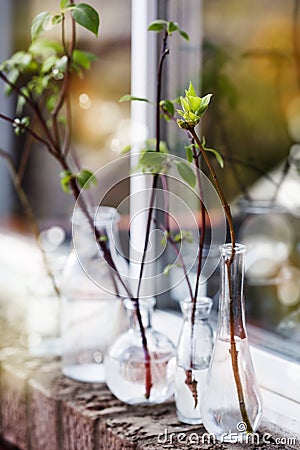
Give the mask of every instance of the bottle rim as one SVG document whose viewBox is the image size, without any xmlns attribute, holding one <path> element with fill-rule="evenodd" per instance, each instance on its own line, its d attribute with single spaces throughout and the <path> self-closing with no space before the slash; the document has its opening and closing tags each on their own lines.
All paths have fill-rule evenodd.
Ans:
<svg viewBox="0 0 300 450">
<path fill-rule="evenodd" d="M 219 247 L 221 254 L 221 256 L 231 256 L 232 249 L 232 245 L 231 243 L 227 243 L 225 244 L 224 244 Z M 235 253 L 236 254 L 242 254 L 246 252 L 246 247 L 244 244 L 236 243 L 234 247 Z"/>
<path fill-rule="evenodd" d="M 103 225 L 103 223 L 118 223 L 121 217 L 116 208 L 108 206 L 98 206 L 89 208 L 89 212 L 93 218 L 93 222 L 95 226 Z M 83 223 L 81 222 L 87 220 L 81 209 L 78 206 L 73 212 L 71 217 L 71 221 L 73 225 L 79 225 Z"/>
<path fill-rule="evenodd" d="M 213 305 L 213 299 L 207 296 L 198 296 L 196 300 L 196 311 L 199 311 L 207 309 L 210 311 Z M 183 312 L 187 311 L 193 304 L 193 302 L 190 297 L 186 297 L 183 301 L 180 302 L 181 308 Z"/>
<path fill-rule="evenodd" d="M 150 298 L 145 298 L 139 299 L 139 305 L 141 309 L 145 309 L 152 308 L 154 307 L 156 303 L 156 299 L 153 297 L 148 297 Z M 131 311 L 135 310 L 135 304 L 133 300 L 129 298 L 124 298 L 123 301 L 123 303 L 126 309 Z"/>
</svg>

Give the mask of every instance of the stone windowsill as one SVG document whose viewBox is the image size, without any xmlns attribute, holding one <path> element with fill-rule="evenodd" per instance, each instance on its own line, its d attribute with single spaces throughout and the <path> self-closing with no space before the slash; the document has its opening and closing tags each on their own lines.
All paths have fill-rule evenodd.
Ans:
<svg viewBox="0 0 300 450">
<path fill-rule="evenodd" d="M 1 323 L 0 364 L 0 431 L 3 438 L 22 450 L 141 450 L 168 449 L 214 449 L 219 450 L 248 448 L 253 450 L 258 448 L 267 449 L 289 450 L 300 447 L 274 443 L 280 432 L 269 424 L 264 424 L 260 431 L 271 433 L 270 444 L 250 445 L 243 446 L 239 444 L 204 444 L 194 443 L 197 435 L 199 440 L 205 431 L 202 426 L 190 426 L 182 424 L 177 420 L 173 401 L 157 406 L 134 407 L 123 404 L 116 399 L 103 384 L 89 384 L 72 381 L 61 374 L 59 358 L 33 358 L 23 349 L 15 347 L 13 338 Z M 167 440 L 164 433 L 167 428 L 168 434 Z M 188 437 L 193 432 L 193 439 Z"/>
</svg>

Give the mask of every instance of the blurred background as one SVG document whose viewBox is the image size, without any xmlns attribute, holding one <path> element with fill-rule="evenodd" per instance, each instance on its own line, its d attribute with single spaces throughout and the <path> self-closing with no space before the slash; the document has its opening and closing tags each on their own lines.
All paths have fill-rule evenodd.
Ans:
<svg viewBox="0 0 300 450">
<path fill-rule="evenodd" d="M 200 93 L 214 93 L 211 105 L 201 127 L 208 146 L 218 149 L 224 157 L 226 170 L 216 167 L 234 211 L 236 228 L 240 240 L 247 244 L 249 257 L 246 262 L 246 288 L 248 321 L 254 325 L 253 334 L 255 341 L 299 361 L 300 323 L 300 247 L 299 239 L 300 195 L 299 177 L 300 111 L 300 2 L 296 0 L 201 0 L 159 0 L 155 9 L 156 17 L 177 21 L 192 36 L 189 44 L 174 36 L 163 85 L 164 95 L 173 99 L 184 92 L 190 78 Z M 114 160 L 114 172 L 124 173 L 125 181 L 114 188 L 106 200 L 109 205 L 120 206 L 120 212 L 128 218 L 129 202 L 121 202 L 130 194 L 129 161 L 118 164 L 119 153 L 130 141 L 130 104 L 117 102 L 120 96 L 131 91 L 131 72 L 139 70 L 140 60 L 131 61 L 131 20 L 133 3 L 139 15 L 137 3 L 129 0 L 90 0 L 91 4 L 99 11 L 101 18 L 99 39 L 80 29 L 77 38 L 79 47 L 96 54 L 97 59 L 83 78 L 72 78 L 71 94 L 73 130 L 72 143 L 84 167 L 95 170 Z M 73 200 L 62 192 L 59 182 L 59 167 L 30 137 L 15 137 L 10 123 L 0 122 L 1 147 L 10 153 L 20 171 L 23 186 L 42 230 L 57 224 L 69 234 Z M 51 0 L 0 0 L 1 7 L 0 28 L 1 43 L 0 54 L 2 60 L 29 44 L 31 19 L 38 12 L 57 8 L 58 2 Z M 12 272 L 13 247 L 4 240 L 8 232 L 28 233 L 28 224 L 14 189 L 4 160 L 0 160 L 0 184 L 1 266 Z M 184 143 L 182 135 L 175 127 L 163 125 L 164 136 L 173 152 L 184 157 Z M 159 303 L 163 308 L 178 309 L 178 302 L 185 294 L 185 288 L 180 288 L 162 297 Z M 16 100 L 13 96 L 5 97 L 3 85 L 0 94 L 1 113 L 13 115 Z M 149 83 L 155 85 L 156 59 L 147 62 Z M 204 289 L 217 301 L 217 282 L 213 277 Z M 103 183 L 109 185 L 115 174 L 108 171 Z M 127 237 L 126 219 L 120 230 Z M 59 38 L 54 30 L 49 32 L 52 39 Z M 146 134 L 150 138 L 153 131 L 150 126 Z M 3 268 L 2 281 L 6 278 L 6 272 Z M 161 43 L 153 41 L 156 50 Z"/>
</svg>

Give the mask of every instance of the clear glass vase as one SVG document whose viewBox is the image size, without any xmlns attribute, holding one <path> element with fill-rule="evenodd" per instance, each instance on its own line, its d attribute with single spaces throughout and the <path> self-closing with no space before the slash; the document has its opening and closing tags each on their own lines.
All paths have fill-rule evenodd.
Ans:
<svg viewBox="0 0 300 450">
<path fill-rule="evenodd" d="M 68 258 L 63 273 L 61 290 L 63 295 L 61 329 L 62 353 L 62 370 L 65 375 L 76 380 L 88 382 L 105 382 L 104 355 L 107 347 L 114 341 L 116 337 L 126 329 L 126 314 L 116 291 L 120 291 L 120 287 L 116 281 L 97 244 L 94 233 L 87 219 L 80 211 L 76 211 L 72 219 L 74 248 Z M 94 224 L 107 239 L 107 243 L 114 261 L 122 275 L 126 275 L 127 265 L 118 252 L 119 246 L 117 223 L 120 217 L 114 208 L 106 207 L 101 207 L 92 212 Z"/>
<path fill-rule="evenodd" d="M 201 399 L 204 389 L 213 347 L 213 332 L 208 320 L 212 305 L 212 299 L 208 297 L 199 297 L 197 299 L 194 316 L 194 324 L 192 327 L 193 304 L 190 298 L 185 299 L 181 304 L 183 316 L 183 323 L 177 347 L 177 363 L 175 383 L 175 398 L 177 415 L 180 421 L 189 424 L 198 424 L 202 423 L 201 410 Z"/>
<path fill-rule="evenodd" d="M 225 442 L 245 441 L 247 433 L 255 432 L 259 425 L 262 417 L 262 401 L 252 362 L 245 325 L 245 319 L 243 295 L 244 263 L 245 246 L 236 243 L 233 258 L 231 244 L 227 244 L 221 247 L 221 275 L 220 300 L 217 335 L 208 375 L 206 388 L 202 398 L 202 404 L 201 408 L 203 423 L 208 432 L 214 434 L 218 440 Z"/>
<path fill-rule="evenodd" d="M 137 311 L 136 302 L 125 298 L 124 303 L 128 314 L 129 322 L 129 327 L 128 331 L 120 336 L 108 350 L 105 359 L 106 383 L 113 394 L 122 401 L 129 404 L 158 404 L 163 402 L 169 398 L 174 392 L 174 381 L 176 361 L 175 360 L 175 348 L 173 344 L 166 336 L 152 328 L 152 315 L 155 299 L 144 299 L 139 301 L 141 315 L 146 337 L 148 350 L 150 358 L 147 358 L 140 328 L 137 317 Z"/>
</svg>

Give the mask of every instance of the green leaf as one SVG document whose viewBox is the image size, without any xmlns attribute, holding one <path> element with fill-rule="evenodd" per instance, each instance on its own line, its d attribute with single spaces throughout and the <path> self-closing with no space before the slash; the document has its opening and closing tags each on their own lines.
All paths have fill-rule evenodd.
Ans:
<svg viewBox="0 0 300 450">
<path fill-rule="evenodd" d="M 67 67 L 68 57 L 65 55 L 63 56 L 57 60 L 55 67 L 60 71 L 58 72 L 65 72 Z"/>
<path fill-rule="evenodd" d="M 52 20 L 51 21 L 52 25 L 56 25 L 62 22 L 64 15 L 60 13 L 58 14 L 56 14 L 52 16 Z"/>
<path fill-rule="evenodd" d="M 150 103 L 149 99 L 137 97 L 129 95 L 130 94 L 126 94 L 121 97 L 120 96 L 119 102 L 121 103 L 127 101 L 139 101 L 146 102 Z"/>
<path fill-rule="evenodd" d="M 56 105 L 58 100 L 58 95 L 56 94 L 51 95 L 47 96 L 46 103 L 47 109 L 50 113 L 54 109 Z"/>
<path fill-rule="evenodd" d="M 224 168 L 224 161 L 222 155 L 216 150 L 211 148 L 207 148 L 203 146 L 203 147 L 205 151 L 213 153 L 217 160 L 217 161 L 221 168 Z"/>
<path fill-rule="evenodd" d="M 176 166 L 179 174 L 184 181 L 189 184 L 190 187 L 194 188 L 196 183 L 196 176 L 191 166 L 185 162 L 181 161 L 176 163 Z"/>
<path fill-rule="evenodd" d="M 191 81 L 190 81 L 188 90 L 186 90 L 186 95 L 197 97 L 197 95 L 193 85 Z"/>
<path fill-rule="evenodd" d="M 177 30 L 178 30 L 178 24 L 176 22 L 170 21 L 168 25 L 168 33 L 170 34 Z"/>
<path fill-rule="evenodd" d="M 15 84 L 19 77 L 20 73 L 18 69 L 14 68 L 8 73 L 7 77 L 9 81 L 13 84 Z M 12 87 L 9 85 L 8 84 L 5 90 L 5 94 L 7 95 L 10 95 L 12 91 Z"/>
<path fill-rule="evenodd" d="M 97 38 L 99 27 L 99 16 L 96 10 L 89 5 L 84 3 L 76 4 L 74 8 L 72 8 L 71 13 L 73 18 L 77 23 L 93 33 Z"/>
<path fill-rule="evenodd" d="M 193 159 L 193 146 L 191 145 L 189 146 L 185 146 L 186 156 L 189 163 L 192 163 Z"/>
<path fill-rule="evenodd" d="M 159 152 L 151 151 L 147 151 L 141 156 L 140 160 L 140 164 L 144 169 L 148 168 L 152 171 L 157 172 L 155 173 L 159 172 L 163 165 L 165 159 L 165 155 Z"/>
<path fill-rule="evenodd" d="M 60 3 L 60 9 L 64 9 L 68 3 L 69 0 L 61 0 Z"/>
<path fill-rule="evenodd" d="M 46 73 L 50 71 L 57 63 L 58 59 L 56 56 L 50 56 L 49 58 L 45 59 L 45 60 L 42 65 L 41 70 L 42 73 Z"/>
<path fill-rule="evenodd" d="M 204 113 L 207 109 L 210 102 L 210 100 L 212 96 L 212 94 L 208 94 L 202 98 L 201 99 L 201 105 L 197 111 L 196 112 L 197 115 L 203 115 Z"/>
<path fill-rule="evenodd" d="M 31 44 L 29 48 L 29 51 L 32 55 L 37 56 L 42 56 L 44 60 L 45 59 L 51 56 L 56 56 L 59 54 L 63 53 L 63 48 L 61 44 L 55 41 L 52 41 L 44 39 L 38 39 Z"/>
<path fill-rule="evenodd" d="M 186 230 L 180 230 L 180 232 L 176 234 L 175 234 L 174 238 L 173 238 L 176 243 L 185 241 L 189 243 L 193 243 L 193 235 L 190 231 Z"/>
<path fill-rule="evenodd" d="M 187 95 L 187 98 L 189 102 L 193 112 L 197 112 L 198 111 L 202 104 L 202 99 L 200 97 Z"/>
<path fill-rule="evenodd" d="M 131 149 L 131 145 L 126 145 L 128 146 L 125 146 L 122 150 L 120 154 L 124 154 L 128 153 Z"/>
<path fill-rule="evenodd" d="M 76 178 L 80 187 L 86 190 L 90 188 L 91 184 L 97 184 L 97 180 L 93 173 L 88 170 L 84 169 L 82 169 L 77 175 L 76 173 Z"/>
<path fill-rule="evenodd" d="M 176 267 L 176 264 L 169 264 L 164 268 L 163 273 L 166 277 L 167 276 L 169 275 L 170 271 L 172 268 Z"/>
<path fill-rule="evenodd" d="M 11 57 L 11 61 L 13 64 L 18 66 L 18 68 L 23 69 L 27 68 L 30 64 L 32 60 L 32 56 L 30 53 L 22 51 L 18 51 Z"/>
<path fill-rule="evenodd" d="M 61 180 L 60 181 L 62 188 L 65 193 L 71 193 L 70 186 L 70 182 L 74 177 L 74 176 L 69 170 L 65 170 L 61 172 L 60 171 L 60 176 Z"/>
<path fill-rule="evenodd" d="M 76 50 L 73 51 L 73 62 L 74 62 L 80 66 L 87 70 L 89 70 L 91 65 L 91 62 L 97 59 L 96 55 L 95 55 L 92 53 L 85 51 L 76 49 Z"/>
<path fill-rule="evenodd" d="M 154 21 L 149 25 L 148 30 L 149 31 L 153 31 L 157 32 L 161 31 L 167 27 L 168 26 L 168 22 L 164 20 L 160 19 Z"/>
<path fill-rule="evenodd" d="M 172 101 L 165 99 L 167 100 L 162 100 L 160 103 L 161 108 L 167 113 L 166 118 L 169 119 L 170 119 L 170 116 L 173 117 L 175 112 L 175 110 L 174 105 Z"/>
<path fill-rule="evenodd" d="M 26 98 L 23 97 L 25 96 L 19 95 L 17 100 L 17 104 L 16 109 L 17 114 L 21 114 L 24 106 L 25 106 L 26 102 Z M 21 91 L 27 98 L 29 94 L 29 93 L 27 88 L 23 87 L 22 89 L 21 87 Z"/>
<path fill-rule="evenodd" d="M 164 231 L 164 235 L 161 240 L 160 242 L 163 247 L 164 247 L 168 244 L 167 243 L 169 237 L 169 233 L 166 231 Z"/>
<path fill-rule="evenodd" d="M 181 105 L 184 111 L 185 112 L 189 112 L 191 109 L 191 107 L 189 103 L 185 98 L 181 97 L 180 98 Z"/>
<path fill-rule="evenodd" d="M 156 138 L 151 138 L 146 140 L 146 151 L 151 151 L 155 152 L 156 150 Z M 159 152 L 168 154 L 169 152 L 166 142 L 161 140 L 159 144 Z"/>
<path fill-rule="evenodd" d="M 31 34 L 32 40 L 36 40 L 39 36 L 45 29 L 51 20 L 50 14 L 51 13 L 44 11 L 35 16 L 32 22 L 31 29 Z"/>
<path fill-rule="evenodd" d="M 178 29 L 179 34 L 186 40 L 189 41 L 190 39 L 189 35 L 184 30 L 180 29 Z"/>
</svg>

